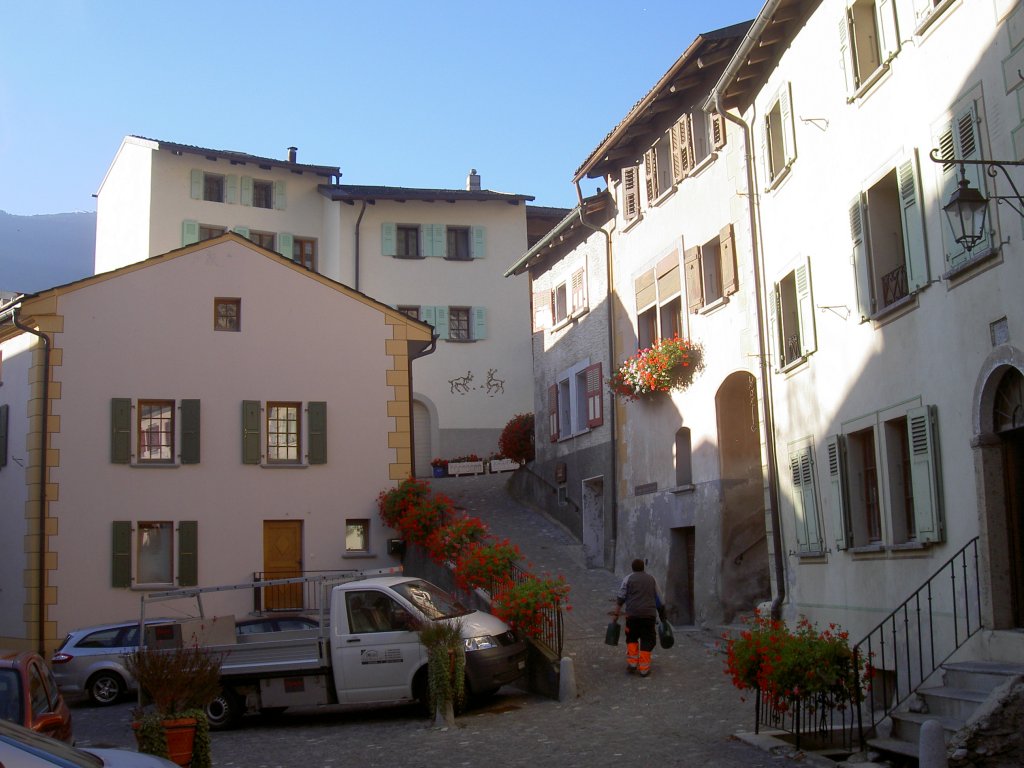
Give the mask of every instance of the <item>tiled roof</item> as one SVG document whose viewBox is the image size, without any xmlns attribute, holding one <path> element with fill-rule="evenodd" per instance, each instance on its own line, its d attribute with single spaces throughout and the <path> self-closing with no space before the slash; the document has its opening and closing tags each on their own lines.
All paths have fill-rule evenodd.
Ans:
<svg viewBox="0 0 1024 768">
<path fill-rule="evenodd" d="M 429 201 L 504 201 L 515 203 L 534 200 L 534 196 L 481 190 L 466 190 L 432 189 L 379 186 L 349 185 L 319 185 L 320 193 L 331 200 L 345 202 L 379 200 L 410 201 L 416 200 Z"/>
<path fill-rule="evenodd" d="M 156 143 L 161 150 L 167 150 L 179 154 L 193 154 L 215 159 L 225 159 L 235 164 L 250 164 L 262 167 L 276 167 L 340 178 L 341 174 L 340 168 L 332 166 L 324 166 L 294 162 L 273 158 L 268 158 L 230 150 L 221 150 L 171 142 L 139 136 L 131 136 L 134 138 Z"/>
</svg>

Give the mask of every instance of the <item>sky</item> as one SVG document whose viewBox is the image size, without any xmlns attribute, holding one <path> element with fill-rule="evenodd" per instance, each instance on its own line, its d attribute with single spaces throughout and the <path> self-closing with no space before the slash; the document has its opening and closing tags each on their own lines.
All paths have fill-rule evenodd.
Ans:
<svg viewBox="0 0 1024 768">
<path fill-rule="evenodd" d="M 463 188 L 470 168 L 478 169 L 485 189 L 536 196 L 535 205 L 575 206 L 574 171 L 699 34 L 755 17 L 762 0 L 522 0 L 502 3 L 485 0 L 204 0 L 2 0 L 0 10 L 0 211 L 23 215 L 95 210 L 95 194 L 125 134 L 284 159 L 290 145 L 298 148 L 298 162 L 340 167 L 343 183 L 433 188 Z M 588 179 L 582 193 L 592 194 L 601 182 Z"/>
</svg>

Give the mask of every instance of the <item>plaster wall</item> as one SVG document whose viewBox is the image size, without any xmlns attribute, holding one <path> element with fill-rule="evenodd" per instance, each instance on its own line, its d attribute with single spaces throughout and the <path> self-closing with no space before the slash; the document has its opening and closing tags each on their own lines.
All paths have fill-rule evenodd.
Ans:
<svg viewBox="0 0 1024 768">
<path fill-rule="evenodd" d="M 176 242 L 156 251 L 150 249 L 150 222 L 153 193 L 153 179 L 152 166 L 156 153 L 156 143 L 126 136 L 98 190 L 97 199 L 97 219 L 95 253 L 95 273 L 107 272 L 138 260 L 141 254 L 151 256 L 181 246 L 180 231 Z"/>
</svg>

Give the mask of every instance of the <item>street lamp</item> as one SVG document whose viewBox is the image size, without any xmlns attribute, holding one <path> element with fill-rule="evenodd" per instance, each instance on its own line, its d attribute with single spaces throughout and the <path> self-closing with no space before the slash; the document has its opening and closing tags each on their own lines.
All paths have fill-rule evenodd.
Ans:
<svg viewBox="0 0 1024 768">
<path fill-rule="evenodd" d="M 985 225 L 988 207 L 988 201 L 980 191 L 971 186 L 967 178 L 963 164 L 961 164 L 961 177 L 948 202 L 943 206 L 956 242 L 970 252 L 985 236 Z"/>
</svg>

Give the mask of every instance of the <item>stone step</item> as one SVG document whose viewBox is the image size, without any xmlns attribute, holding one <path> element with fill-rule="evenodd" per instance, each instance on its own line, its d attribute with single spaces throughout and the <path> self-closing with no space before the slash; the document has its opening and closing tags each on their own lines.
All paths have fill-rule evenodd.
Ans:
<svg viewBox="0 0 1024 768">
<path fill-rule="evenodd" d="M 964 725 L 965 721 L 960 718 L 947 715 L 940 715 L 929 713 L 918 713 L 903 711 L 894 711 L 891 716 L 893 722 L 892 737 L 918 744 L 921 726 L 928 720 L 937 720 L 945 732 L 948 741 L 951 736 Z"/>
<path fill-rule="evenodd" d="M 942 665 L 944 672 L 944 679 L 946 686 L 988 692 L 1002 684 L 1010 677 L 1018 675 L 1024 675 L 1024 664 L 999 661 L 964 661 L 960 662 L 947 662 Z"/>
<path fill-rule="evenodd" d="M 927 711 L 933 714 L 950 716 L 966 721 L 979 705 L 986 700 L 989 694 L 985 691 L 947 686 L 919 689 L 918 694 L 923 698 L 927 705 Z"/>
<path fill-rule="evenodd" d="M 917 742 L 910 742 L 895 738 L 890 737 L 888 738 L 871 738 L 867 740 L 869 746 L 881 752 L 893 753 L 917 759 L 919 755 L 919 750 Z"/>
</svg>

